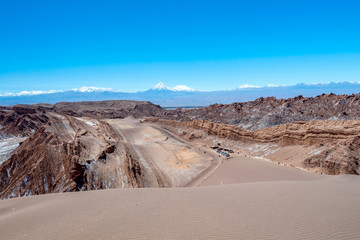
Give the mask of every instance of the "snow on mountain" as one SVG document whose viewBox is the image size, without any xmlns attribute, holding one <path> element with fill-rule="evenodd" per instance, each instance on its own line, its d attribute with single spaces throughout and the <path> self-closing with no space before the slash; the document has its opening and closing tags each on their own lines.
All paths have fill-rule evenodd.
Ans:
<svg viewBox="0 0 360 240">
<path fill-rule="evenodd" d="M 172 91 L 174 90 L 162 82 L 159 82 L 159 83 L 155 85 L 152 89 L 153 90 L 167 90 Z"/>
<path fill-rule="evenodd" d="M 134 93 L 114 91 L 110 88 L 90 87 L 83 87 L 70 90 L 31 91 L 25 91 L 17 93 L 9 93 L 0 95 L 0 105 L 28 104 L 43 103 L 54 103 L 64 101 L 74 102 L 83 101 L 117 100 L 124 99 L 142 101 L 150 101 L 156 104 L 167 107 L 180 106 L 204 106 L 216 103 L 226 104 L 234 102 L 255 100 L 256 98 L 263 97 L 290 98 L 299 95 L 306 97 L 313 97 L 317 95 L 333 93 L 338 94 L 354 94 L 360 92 L 360 83 L 341 82 L 306 84 L 305 83 L 294 85 L 267 85 L 259 87 L 254 85 L 246 84 L 232 90 L 204 91 L 198 91 L 183 85 L 179 85 L 172 88 L 161 82 L 153 88 L 146 91 L 132 92 Z"/>
<path fill-rule="evenodd" d="M 196 90 L 185 85 L 178 85 L 173 88 L 172 88 L 168 86 L 162 82 L 159 82 L 159 83 L 155 85 L 152 89 L 153 90 L 160 90 L 177 91 L 194 91 Z"/>
<path fill-rule="evenodd" d="M 252 88 L 262 88 L 260 86 L 245 84 L 238 86 L 237 89 Z"/>
<path fill-rule="evenodd" d="M 173 88 L 175 91 L 194 91 L 196 90 L 185 85 L 178 85 Z"/>
<path fill-rule="evenodd" d="M 50 90 L 46 91 L 36 90 L 28 91 L 24 91 L 17 93 L 10 93 L 0 94 L 0 97 L 13 97 L 28 96 L 32 96 L 50 94 L 58 93 L 71 92 L 87 93 L 98 92 L 117 92 L 111 88 L 98 87 L 94 87 L 82 86 L 82 87 L 69 90 Z M 195 89 L 193 89 L 187 86 L 183 85 L 178 85 L 173 88 L 172 88 L 168 86 L 162 82 L 157 83 L 152 89 L 153 90 L 158 90 L 179 91 L 195 91 Z"/>
<path fill-rule="evenodd" d="M 95 87 L 91 87 L 83 86 L 83 87 L 72 89 L 72 91 L 81 92 L 89 92 L 87 93 L 94 92 L 101 92 L 110 91 L 114 91 L 113 89 L 109 88 Z"/>
<path fill-rule="evenodd" d="M 34 90 L 32 91 L 24 91 L 17 93 L 10 93 L 0 94 L 1 97 L 5 97 L 22 96 L 30 96 L 34 95 L 51 94 L 53 93 L 64 92 L 60 90 L 54 90 L 44 91 Z"/>
<path fill-rule="evenodd" d="M 28 91 L 24 91 L 17 93 L 10 93 L 0 94 L 0 97 L 7 97 L 26 96 L 31 96 L 49 94 L 58 93 L 67 92 L 69 91 L 86 93 L 97 92 L 114 91 L 113 89 L 109 88 L 95 87 L 91 87 L 83 86 L 83 87 L 71 89 L 72 90 L 50 90 L 46 91 L 36 90 Z"/>
<path fill-rule="evenodd" d="M 271 84 L 267 84 L 266 87 L 279 87 L 281 85 Z M 283 86 L 285 86 L 284 84 Z"/>
</svg>

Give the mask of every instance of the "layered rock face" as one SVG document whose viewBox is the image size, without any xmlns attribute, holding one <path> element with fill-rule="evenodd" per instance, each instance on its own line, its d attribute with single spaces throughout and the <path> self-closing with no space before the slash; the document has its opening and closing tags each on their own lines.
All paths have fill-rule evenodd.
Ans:
<svg viewBox="0 0 360 240">
<path fill-rule="evenodd" d="M 303 163 L 306 168 L 315 169 L 320 169 L 321 172 L 325 174 L 335 175 L 340 174 L 351 174 L 360 175 L 360 135 L 356 135 L 358 136 L 353 136 L 346 139 L 334 142 L 332 144 L 328 144 L 318 145 L 319 148 L 316 153 L 312 156 L 305 159 Z"/>
<path fill-rule="evenodd" d="M 35 106 L 27 105 L 16 105 L 12 107 L 3 107 L 0 111 L 0 124 L 2 127 L 0 133 L 2 137 L 16 136 L 20 136 L 24 137 L 29 136 L 34 133 L 34 131 L 38 129 L 45 123 L 49 120 L 49 116 L 45 110 L 41 108 Z"/>
<path fill-rule="evenodd" d="M 339 120 L 335 121 L 327 120 L 315 120 L 307 122 L 301 121 L 295 122 L 258 130 L 250 131 L 243 128 L 227 124 L 215 123 L 205 120 L 194 120 L 186 122 L 182 122 L 167 120 L 156 118 L 146 118 L 144 122 L 151 122 L 174 126 L 183 126 L 202 130 L 209 134 L 218 136 L 224 138 L 235 140 L 241 140 L 259 142 L 269 142 L 289 144 L 312 144 L 333 142 L 339 140 L 344 140 L 353 137 L 360 135 L 360 120 Z"/>
<path fill-rule="evenodd" d="M 360 174 L 360 120 L 317 120 L 306 122 L 302 121 L 285 124 L 268 128 L 251 131 L 232 125 L 216 123 L 204 120 L 194 120 L 186 122 L 182 122 L 167 120 L 156 118 L 147 118 L 144 122 L 151 122 L 163 125 L 186 130 L 181 135 L 189 140 L 193 137 L 199 138 L 203 135 L 195 130 L 200 130 L 210 135 L 214 135 L 222 138 L 257 143 L 274 143 L 282 145 L 317 145 L 318 149 L 316 153 L 304 158 L 302 167 L 307 169 L 320 168 L 322 173 L 329 174 Z"/>
<path fill-rule="evenodd" d="M 218 123 L 222 123 L 234 125 L 250 130 L 255 130 L 297 121 L 326 120 L 337 120 L 341 119 L 345 120 L 360 119 L 360 94 L 352 95 L 346 95 L 324 94 L 313 98 L 308 98 L 300 96 L 288 99 L 277 99 L 273 97 L 264 98 L 260 98 L 254 101 L 230 104 L 228 105 L 216 104 L 203 108 L 187 110 L 180 109 L 166 112 L 164 119 L 182 121 L 189 121 L 195 119 L 207 120 Z"/>
<path fill-rule="evenodd" d="M 150 186 L 143 174 L 139 163 L 131 155 L 121 143 L 121 139 L 106 122 L 93 119 L 80 119 L 53 113 L 49 113 L 50 120 L 38 129 L 18 147 L 12 156 L 0 166 L 0 198 L 5 198 L 55 192 L 79 191 L 83 190 L 126 187 L 143 187 Z"/>
</svg>

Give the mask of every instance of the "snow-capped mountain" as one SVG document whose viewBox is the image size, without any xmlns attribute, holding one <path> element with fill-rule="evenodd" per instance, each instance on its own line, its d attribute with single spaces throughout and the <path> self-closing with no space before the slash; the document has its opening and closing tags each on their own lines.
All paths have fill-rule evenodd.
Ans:
<svg viewBox="0 0 360 240">
<path fill-rule="evenodd" d="M 46 94 L 50 94 L 59 92 L 63 92 L 60 90 L 53 90 L 43 91 L 37 90 L 33 90 L 31 91 L 24 91 L 17 93 L 10 93 L 0 94 L 0 97 L 5 97 L 20 96 L 37 95 Z"/>
<path fill-rule="evenodd" d="M 152 89 L 153 90 L 167 90 L 172 91 L 174 90 L 162 82 L 159 82 L 159 83 L 155 85 Z"/>
<path fill-rule="evenodd" d="M 173 88 L 175 91 L 196 91 L 196 90 L 185 85 L 178 85 Z"/>
<path fill-rule="evenodd" d="M 36 90 L 28 91 L 24 91 L 17 93 L 7 93 L 0 95 L 0 97 L 8 97 L 25 96 L 29 96 L 49 94 L 65 92 L 80 92 L 85 93 L 97 92 L 114 91 L 113 89 L 109 88 L 95 87 L 91 87 L 83 86 L 83 87 L 71 89 L 72 90 L 50 90 L 46 91 Z"/>
<path fill-rule="evenodd" d="M 110 91 L 114 91 L 114 90 L 110 88 L 96 87 L 91 87 L 83 86 L 83 87 L 72 89 L 72 91 L 83 92 L 89 92 L 87 93 L 94 92 L 101 92 Z"/>
<path fill-rule="evenodd" d="M 194 91 L 196 90 L 185 85 L 178 85 L 173 88 L 172 88 L 168 86 L 162 82 L 159 82 L 159 83 L 155 85 L 152 89 L 153 90 L 157 90 L 174 91 Z"/>
<path fill-rule="evenodd" d="M 229 104 L 227 103 L 250 101 L 257 99 L 255 98 L 273 96 L 277 98 L 290 98 L 299 95 L 306 97 L 313 97 L 322 93 L 349 94 L 360 92 L 360 83 L 341 82 L 335 83 L 301 84 L 286 86 L 269 85 L 261 87 L 249 84 L 244 84 L 233 90 L 223 90 L 206 92 L 202 91 L 197 91 L 185 85 L 179 85 L 172 88 L 161 82 L 150 89 L 146 91 L 131 93 L 116 91 L 110 88 L 92 87 L 84 87 L 68 90 L 30 91 L 25 91 L 18 93 L 11 93 L 0 95 L 0 105 L 28 104 L 43 103 L 53 103 L 65 101 L 71 102 L 86 101 L 115 100 L 119 100 L 124 99 L 128 100 L 149 101 L 164 107 L 193 106 L 205 106 L 216 103 Z"/>
<path fill-rule="evenodd" d="M 260 86 L 245 84 L 239 86 L 235 89 L 239 89 L 254 88 L 262 88 Z"/>
</svg>

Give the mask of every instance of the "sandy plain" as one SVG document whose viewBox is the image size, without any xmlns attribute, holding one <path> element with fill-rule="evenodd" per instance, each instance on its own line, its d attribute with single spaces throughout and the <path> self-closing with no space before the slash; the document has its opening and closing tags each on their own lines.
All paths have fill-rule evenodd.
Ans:
<svg viewBox="0 0 360 240">
<path fill-rule="evenodd" d="M 165 171 L 170 183 L 177 185 L 189 184 L 194 187 L 119 189 L 50 194 L 12 199 L 0 201 L 0 239 L 358 239 L 360 235 L 360 177 L 347 175 L 328 176 L 304 172 L 298 169 L 283 166 L 257 159 L 238 157 L 228 159 L 216 156 L 211 162 L 211 152 L 204 153 L 202 148 L 188 146 L 186 142 L 179 145 L 180 139 L 175 139 L 160 130 L 143 126 L 138 129 L 133 121 L 120 123 L 108 121 L 113 126 L 118 126 L 121 133 L 139 155 L 151 152 L 146 159 Z M 206 164 L 199 165 L 202 171 L 198 179 L 190 172 L 197 167 L 186 168 L 179 174 L 179 165 L 196 164 L 200 155 Z M 178 153 L 179 148 L 187 151 Z M 194 177 L 190 182 L 188 176 Z"/>
</svg>

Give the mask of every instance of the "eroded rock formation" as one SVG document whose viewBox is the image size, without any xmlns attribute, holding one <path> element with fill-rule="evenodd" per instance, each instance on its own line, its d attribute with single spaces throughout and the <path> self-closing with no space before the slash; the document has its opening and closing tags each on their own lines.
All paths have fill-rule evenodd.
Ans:
<svg viewBox="0 0 360 240">
<path fill-rule="evenodd" d="M 259 142 L 270 142 L 290 144 L 309 144 L 331 142 L 339 140 L 344 140 L 353 137 L 360 135 L 360 120 L 339 120 L 335 121 L 327 120 L 315 120 L 307 122 L 301 121 L 285 124 L 268 128 L 251 131 L 235 126 L 227 124 L 215 123 L 205 120 L 194 120 L 186 122 L 173 121 L 156 118 L 146 118 L 144 122 L 153 122 L 173 126 L 183 126 L 202 130 L 209 134 L 216 135 L 220 137 L 236 140 L 241 140 Z"/>
<path fill-rule="evenodd" d="M 26 105 L 17 105 L 10 107 L 0 107 L 0 137 L 25 137 L 19 147 L 3 154 L 0 166 L 0 198 L 4 198 L 54 192 L 78 191 L 96 189 L 126 187 L 157 187 L 170 186 L 167 175 L 156 167 L 141 161 L 137 153 L 112 126 L 101 119 L 108 118 L 124 118 L 130 116 L 138 118 L 149 117 L 146 121 L 183 130 L 176 133 L 187 140 L 200 139 L 207 134 L 240 142 L 287 145 L 315 146 L 311 154 L 304 156 L 300 167 L 312 171 L 328 174 L 360 174 L 360 119 L 360 95 L 342 96 L 331 94 L 310 98 L 297 97 L 290 99 L 261 98 L 251 102 L 222 105 L 217 104 L 204 108 L 188 110 L 166 110 L 148 102 L 124 101 L 114 101 L 48 104 Z M 178 181 L 179 174 L 174 170 L 172 178 Z M 189 172 L 189 179 L 198 171 Z M 177 168 L 184 172 L 179 165 L 175 162 Z M 188 157 L 183 157 L 185 163 Z M 148 150 L 142 147 L 142 151 Z"/>
<path fill-rule="evenodd" d="M 317 145 L 318 151 L 310 156 L 304 156 L 304 160 L 301 167 L 307 169 L 326 174 L 360 174 L 360 120 L 315 120 L 307 122 L 302 121 L 285 124 L 268 128 L 251 131 L 232 125 L 216 123 L 204 120 L 194 120 L 186 122 L 173 121 L 156 118 L 147 118 L 144 122 L 150 122 L 172 127 L 172 130 L 179 129 L 178 134 L 188 140 L 194 137 L 199 139 L 204 135 L 198 132 L 200 130 L 210 135 L 214 135 L 223 138 L 241 141 L 257 143 L 274 143 L 284 145 Z M 320 169 L 320 171 L 315 171 L 315 169 Z"/>
<path fill-rule="evenodd" d="M 126 187 L 148 187 L 146 180 L 142 175 L 141 166 L 131 155 L 121 143 L 119 137 L 106 122 L 89 118 L 76 118 L 53 113 L 49 113 L 50 120 L 38 129 L 18 147 L 13 155 L 0 166 L 0 198 L 5 198 L 55 192 L 79 191 L 83 190 Z"/>
<path fill-rule="evenodd" d="M 166 111 L 159 106 L 149 102 L 121 100 L 115 100 L 113 101 L 83 102 L 63 102 L 55 104 L 16 105 L 8 107 L 4 106 L 0 108 L 0 126 L 2 126 L 0 133 L 3 136 L 30 136 L 36 130 L 49 121 L 51 117 L 48 113 L 55 112 L 64 115 L 79 117 L 89 117 L 98 119 L 113 118 L 123 118 L 131 116 L 137 118 L 149 116 L 160 117 Z"/>
<path fill-rule="evenodd" d="M 215 104 L 208 107 L 188 110 L 180 109 L 166 112 L 164 118 L 171 120 L 184 121 L 189 121 L 195 119 L 207 120 L 218 123 L 222 123 L 234 125 L 250 130 L 260 129 L 283 124 L 298 121 L 325 120 L 337 120 L 341 119 L 345 120 L 360 119 L 360 94 L 352 95 L 346 95 L 324 94 L 316 97 L 306 97 L 298 96 L 294 98 L 286 99 L 276 99 L 275 97 L 261 98 L 255 100 L 255 101 L 235 103 L 226 105 L 220 104 Z"/>
<path fill-rule="evenodd" d="M 12 107 L 3 107 L 0 111 L 0 125 L 2 126 L 0 134 L 4 137 L 9 136 L 29 136 L 34 133 L 34 131 L 38 129 L 45 123 L 49 120 L 49 116 L 44 109 L 35 106 L 27 105 L 16 105 Z"/>
</svg>

